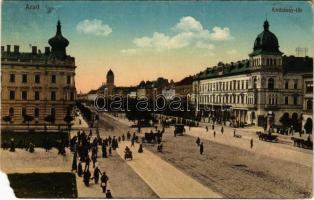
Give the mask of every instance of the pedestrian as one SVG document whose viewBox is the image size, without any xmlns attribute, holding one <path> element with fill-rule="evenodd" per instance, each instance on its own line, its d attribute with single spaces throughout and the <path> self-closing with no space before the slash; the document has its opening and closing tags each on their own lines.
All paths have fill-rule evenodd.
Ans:
<svg viewBox="0 0 314 200">
<path fill-rule="evenodd" d="M 14 152 L 15 152 L 15 145 L 14 138 L 11 138 L 10 149 L 9 151 Z"/>
<path fill-rule="evenodd" d="M 100 185 L 104 194 L 106 191 L 107 183 L 109 179 L 105 172 L 103 172 L 101 178 L 101 184 Z"/>
<path fill-rule="evenodd" d="M 213 133 L 213 134 L 215 138 L 216 133 L 215 130 Z"/>
<path fill-rule="evenodd" d="M 134 147 L 135 140 L 134 137 L 132 137 L 131 142 L 131 147 Z"/>
<path fill-rule="evenodd" d="M 29 143 L 29 151 L 30 153 L 34 153 L 35 150 L 34 147 L 33 143 Z M 11 150 L 10 149 L 10 151 L 11 151 Z"/>
<path fill-rule="evenodd" d="M 103 158 L 107 158 L 107 152 L 105 143 L 103 143 L 102 146 L 102 156 Z"/>
<path fill-rule="evenodd" d="M 122 137 L 122 141 L 125 141 L 125 135 L 123 133 Z"/>
<path fill-rule="evenodd" d="M 82 163 L 80 162 L 79 161 L 78 168 L 77 172 L 79 177 L 81 177 L 83 173 L 82 167 Z"/>
<path fill-rule="evenodd" d="M 208 126 L 205 127 L 206 131 L 207 133 L 208 131 Z"/>
<path fill-rule="evenodd" d="M 202 156 L 204 148 L 203 146 L 203 142 L 201 142 L 200 145 L 200 153 Z"/>
<path fill-rule="evenodd" d="M 197 137 L 196 143 L 199 147 L 200 143 L 200 139 L 201 138 Z"/>
<path fill-rule="evenodd" d="M 94 180 L 95 184 L 98 184 L 99 178 L 99 174 L 100 176 L 101 172 L 97 166 L 96 166 L 94 170 L 94 174 L 93 174 L 94 176 Z"/>
<path fill-rule="evenodd" d="M 110 190 L 107 190 L 106 194 L 106 198 L 113 198 L 111 193 Z"/>
<path fill-rule="evenodd" d="M 110 147 L 109 150 L 109 156 L 112 156 L 112 147 Z"/>
<path fill-rule="evenodd" d="M 85 161 L 85 167 L 84 171 L 87 171 L 85 170 L 89 169 L 90 159 L 88 155 L 87 154 Z"/>
<path fill-rule="evenodd" d="M 235 138 L 236 136 L 236 130 L 234 128 L 233 135 Z"/>
<path fill-rule="evenodd" d="M 91 174 L 89 170 L 90 169 L 88 169 L 84 171 L 83 180 L 84 184 L 87 186 L 89 186 L 89 182 L 90 180 Z"/>
<path fill-rule="evenodd" d="M 222 126 L 221 131 L 222 135 L 224 132 L 224 128 Z"/>
<path fill-rule="evenodd" d="M 212 130 L 214 130 L 215 126 L 214 128 L 214 123 L 212 126 Z"/>
<path fill-rule="evenodd" d="M 92 156 L 93 168 L 95 168 L 97 160 L 97 154 L 93 153 Z"/>
<path fill-rule="evenodd" d="M 253 139 L 251 137 L 250 143 L 250 147 L 252 150 L 253 146 Z"/>
<path fill-rule="evenodd" d="M 74 153 L 72 164 L 72 168 L 71 171 L 73 171 L 77 172 L 77 155 L 78 154 Z"/>
<path fill-rule="evenodd" d="M 141 143 L 138 150 L 138 153 L 143 153 L 143 147 Z"/>
</svg>

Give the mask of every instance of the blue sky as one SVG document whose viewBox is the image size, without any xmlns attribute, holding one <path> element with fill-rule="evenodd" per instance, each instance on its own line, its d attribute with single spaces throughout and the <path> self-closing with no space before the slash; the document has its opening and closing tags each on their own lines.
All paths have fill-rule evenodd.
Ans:
<svg viewBox="0 0 314 200">
<path fill-rule="evenodd" d="M 309 2 L 212 2 L 208 1 L 198 2 L 109 2 L 78 1 L 70 2 L 34 2 L 18 1 L 14 2 L 2 2 L 2 44 L 19 44 L 22 51 L 30 51 L 29 44 L 36 45 L 41 49 L 48 45 L 47 40 L 54 35 L 58 15 L 61 21 L 63 34 L 70 42 L 67 52 L 76 58 L 77 70 L 76 82 L 78 90 L 87 91 L 93 88 L 97 88 L 105 79 L 106 71 L 112 68 L 116 76 L 116 85 L 136 85 L 142 80 L 152 79 L 161 76 L 177 81 L 189 74 L 195 74 L 206 67 L 215 65 L 218 61 L 228 62 L 246 59 L 251 51 L 256 37 L 263 30 L 262 25 L 267 15 L 271 30 L 278 38 L 281 51 L 288 55 L 295 54 L 295 47 L 307 47 L 309 56 L 313 54 L 312 43 L 312 12 Z M 272 8 L 299 8 L 303 11 L 299 13 L 272 12 Z M 33 10 L 26 10 L 26 4 L 33 5 L 39 5 L 39 9 Z M 48 8 L 53 8 L 51 13 L 46 12 Z"/>
</svg>

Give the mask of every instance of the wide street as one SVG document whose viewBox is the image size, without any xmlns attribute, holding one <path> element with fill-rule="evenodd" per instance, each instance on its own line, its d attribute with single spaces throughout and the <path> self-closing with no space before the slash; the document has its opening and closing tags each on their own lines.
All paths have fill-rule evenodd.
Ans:
<svg viewBox="0 0 314 200">
<path fill-rule="evenodd" d="M 174 137 L 173 132 L 173 127 L 167 128 L 163 136 L 163 153 L 157 152 L 156 145 L 144 144 L 144 150 L 141 154 L 137 152 L 139 144 L 132 148 L 130 141 L 120 142 L 117 150 L 113 152 L 111 157 L 103 159 L 99 154 L 97 164 L 101 171 L 105 171 L 109 178 L 108 186 L 115 198 L 169 198 L 176 197 L 187 198 L 218 198 L 222 197 L 237 198 L 305 198 L 311 196 L 312 182 L 312 151 L 298 148 L 288 144 L 270 143 L 258 140 L 253 129 L 237 129 L 236 133 L 242 135 L 242 138 L 233 138 L 233 128 L 225 127 L 224 135 L 220 133 L 220 126 L 215 126 L 216 134 L 215 138 L 210 126 L 207 133 L 204 127 L 190 128 L 186 127 L 186 135 Z M 1 150 L 1 169 L 7 173 L 56 172 L 70 172 L 73 154 L 68 150 L 65 157 L 58 155 L 55 149 L 47 152 L 37 147 L 34 154 L 19 149 L 14 153 L 7 151 Z M 123 118 L 119 118 L 106 114 L 100 114 L 100 136 L 104 138 L 110 136 L 120 136 L 128 131 L 132 133 L 137 130 L 130 128 L 131 122 Z M 76 176 L 79 197 L 104 197 L 99 185 L 95 185 L 91 180 L 90 188 L 84 185 L 81 177 Z M 125 145 L 129 146 L 133 152 L 134 159 L 130 161 L 125 161 L 123 152 Z M 76 134 L 77 129 L 89 130 L 81 118 L 82 124 L 78 125 L 76 118 L 72 135 Z M 195 142 L 198 136 L 204 144 L 204 155 L 199 155 L 199 148 Z M 142 138 L 145 132 L 149 132 L 152 128 L 143 128 L 138 137 Z M 255 144 L 251 150 L 249 142 L 252 137 Z M 92 135 L 95 136 L 95 128 Z"/>
</svg>

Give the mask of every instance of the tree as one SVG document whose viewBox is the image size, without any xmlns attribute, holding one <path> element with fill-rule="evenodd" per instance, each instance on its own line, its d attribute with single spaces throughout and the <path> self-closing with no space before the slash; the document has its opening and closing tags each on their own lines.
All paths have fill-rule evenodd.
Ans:
<svg viewBox="0 0 314 200">
<path fill-rule="evenodd" d="M 28 129 L 29 127 L 30 122 L 34 120 L 34 117 L 29 115 L 25 115 L 23 116 L 24 122 L 28 124 Z"/>
<path fill-rule="evenodd" d="M 283 129 L 285 129 L 291 125 L 291 119 L 289 117 L 289 113 L 284 113 L 282 117 L 279 119 L 281 120 L 279 120 L 283 127 Z"/>
<path fill-rule="evenodd" d="M 68 128 L 69 133 L 71 130 L 72 123 L 71 123 L 74 119 L 68 112 L 67 114 L 64 119 L 64 120 L 67 124 Z"/>
<path fill-rule="evenodd" d="M 7 115 L 9 116 L 5 116 L 2 118 L 4 122 L 7 122 L 9 124 L 10 123 L 12 118 L 10 117 L 12 116 Z"/>
<path fill-rule="evenodd" d="M 313 123 L 311 118 L 308 118 L 306 121 L 305 125 L 304 123 L 304 128 L 306 132 L 306 133 L 311 134 L 312 133 Z"/>
<path fill-rule="evenodd" d="M 44 119 L 44 121 L 49 122 L 47 123 L 54 124 L 55 122 L 55 116 L 51 115 L 47 115 Z"/>
</svg>

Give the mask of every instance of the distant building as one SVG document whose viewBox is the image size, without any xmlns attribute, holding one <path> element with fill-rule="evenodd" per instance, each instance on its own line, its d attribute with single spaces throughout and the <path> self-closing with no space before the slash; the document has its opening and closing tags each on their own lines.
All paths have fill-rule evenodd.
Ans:
<svg viewBox="0 0 314 200">
<path fill-rule="evenodd" d="M 175 88 L 175 92 L 177 96 L 178 95 L 182 97 L 187 97 L 187 96 L 192 94 L 193 77 L 194 76 L 190 76 L 186 77 L 179 81 L 174 83 Z"/>
<path fill-rule="evenodd" d="M 5 119 L 11 119 L 11 125 L 22 125 L 26 123 L 24 118 L 33 119 L 30 123 L 32 125 L 46 123 L 44 119 L 50 118 L 52 122 L 59 125 L 65 124 L 64 119 L 67 114 L 70 114 L 75 102 L 76 95 L 75 80 L 75 58 L 66 54 L 66 48 L 69 44 L 68 40 L 64 38 L 61 32 L 61 24 L 59 20 L 57 26 L 56 35 L 48 41 L 51 48 L 51 52 L 49 47 L 45 47 L 45 51 L 43 53 L 38 50 L 36 46 L 32 46 L 32 52 L 19 52 L 19 46 L 15 45 L 13 51 L 11 51 L 11 46 L 7 45 L 6 52 L 3 46 L 1 46 L 1 87 L 2 91 L 1 100 L 1 109 L 2 123 Z"/>
<path fill-rule="evenodd" d="M 139 85 L 137 87 L 137 97 L 140 98 L 145 97 L 149 98 L 153 98 L 154 95 L 162 94 L 162 90 L 169 85 L 168 79 L 165 79 L 161 77 L 160 77 L 156 79 L 158 80 L 150 81 L 141 81 Z"/>
<path fill-rule="evenodd" d="M 198 111 L 196 114 L 204 118 L 213 117 L 223 120 L 234 118 L 235 121 L 267 127 L 271 127 L 274 125 L 280 125 L 280 118 L 286 113 L 292 118 L 300 119 L 302 115 L 304 120 L 312 120 L 313 89 L 313 59 L 308 57 L 292 57 L 282 56 L 283 53 L 279 51 L 279 45 L 277 37 L 269 30 L 269 24 L 267 20 L 264 23 L 264 31 L 258 35 L 254 43 L 253 52 L 249 55 L 249 59 L 227 64 L 220 63 L 216 66 L 206 69 L 195 76 L 193 83 L 193 101 Z"/>
</svg>

